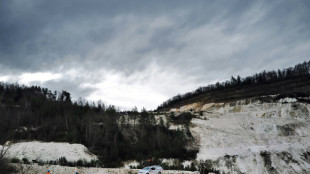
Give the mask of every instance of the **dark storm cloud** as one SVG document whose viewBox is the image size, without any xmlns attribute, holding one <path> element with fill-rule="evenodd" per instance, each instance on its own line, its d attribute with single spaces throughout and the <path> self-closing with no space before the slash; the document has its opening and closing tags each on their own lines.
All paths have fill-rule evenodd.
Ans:
<svg viewBox="0 0 310 174">
<path fill-rule="evenodd" d="M 7 1 L 1 7 L 1 40 L 0 44 L 1 58 L 6 65 L 12 66 L 12 68 L 18 68 L 30 70 L 34 70 L 42 67 L 42 61 L 47 62 L 47 66 L 52 63 L 57 59 L 61 59 L 69 54 L 79 55 L 83 57 L 87 51 L 97 44 L 107 42 L 111 36 L 117 37 L 115 31 L 126 30 L 126 26 L 113 26 L 114 17 L 124 15 L 131 15 L 135 18 L 144 17 L 152 19 L 154 17 L 162 15 L 173 16 L 173 11 L 188 11 L 187 8 L 197 7 L 202 3 L 194 4 L 182 3 L 172 1 L 168 3 L 149 1 L 147 4 L 142 1 L 74 1 L 32 1 L 28 2 L 18 1 Z M 212 14 L 203 13 L 199 14 L 195 14 L 187 21 L 177 18 L 184 25 L 192 26 L 187 22 L 193 19 L 204 19 L 200 15 L 207 15 L 206 18 L 212 18 Z M 159 40 L 152 40 L 155 49 L 159 47 L 164 49 L 174 45 L 166 45 L 161 43 L 173 44 L 169 42 Z M 165 31 L 154 33 L 154 38 L 164 38 Z M 199 8 L 200 13 L 207 9 Z M 209 3 L 208 3 L 203 5 L 208 9 Z M 195 9 L 188 13 L 195 13 Z M 170 35 L 175 28 L 171 28 Z M 178 24 L 174 27 L 179 27 Z"/>
<path fill-rule="evenodd" d="M 305 5 L 299 2 L 270 3 L 269 1 L 264 3 L 251 1 L 223 1 L 207 2 L 197 1 L 197 3 L 193 3 L 177 1 L 171 1 L 167 3 L 151 1 L 147 3 L 140 1 L 46 1 L 33 1 L 29 2 L 15 1 L 8 1 L 1 7 L 1 40 L 0 45 L 3 61 L 14 68 L 20 66 L 29 70 L 39 68 L 43 60 L 44 62 L 52 63 L 57 59 L 61 59 L 70 54 L 84 56 L 87 51 L 97 44 L 108 42 L 111 37 L 117 37 L 117 31 L 123 32 L 129 24 L 122 26 L 113 26 L 114 17 L 122 15 L 131 15 L 135 18 L 144 17 L 151 19 L 158 16 L 167 16 L 177 22 L 173 27 L 157 31 L 155 31 L 150 39 L 151 45 L 143 50 L 137 50 L 137 52 L 152 49 L 164 50 L 171 47 L 178 49 L 178 44 L 174 43 L 173 33 L 179 30 L 185 30 L 189 31 L 203 25 L 209 24 L 214 25 L 224 25 L 223 31 L 229 34 L 234 34 L 246 30 L 247 26 L 241 26 L 246 28 L 238 28 L 243 22 L 248 22 L 251 18 L 245 19 L 244 16 L 256 5 L 263 5 L 256 15 L 261 13 L 265 13 L 263 17 L 256 23 L 250 26 L 246 32 L 252 32 L 259 29 L 266 30 L 271 34 L 281 33 L 288 34 L 286 37 L 294 37 L 294 40 L 299 39 L 305 39 L 305 37 L 300 37 L 301 33 L 296 34 L 289 34 L 294 28 L 301 24 L 299 31 L 306 32 L 304 36 L 309 36 L 309 32 L 305 30 L 308 26 L 309 20 L 308 16 L 309 12 Z M 176 16 L 176 12 L 185 12 L 189 15 L 181 16 Z M 127 62 L 136 61 L 136 56 L 132 58 L 126 58 Z M 114 64 L 112 58 L 107 57 L 106 59 Z M 287 24 L 294 24 L 287 28 Z"/>
<path fill-rule="evenodd" d="M 48 72 L 62 74 L 58 77 L 51 75 L 52 80 L 39 82 L 53 89 L 64 88 L 77 96 L 87 97 L 106 85 L 101 77 L 113 72 L 123 78 L 136 78 L 142 81 L 136 83 L 136 87 L 151 85 L 142 83 L 146 77 L 140 77 L 137 72 L 148 74 L 156 79 L 159 73 L 147 70 L 155 64 L 163 70 L 154 68 L 164 75 L 167 68 L 173 73 L 175 78 L 182 78 L 183 82 L 192 83 L 191 89 L 197 86 L 229 78 L 233 75 L 250 75 L 259 71 L 287 67 L 309 59 L 310 47 L 310 4 L 308 0 L 298 1 L 249 1 L 245 0 L 233 1 L 122 1 L 81 0 L 53 1 L 32 0 L 34 1 L 8 0 L 2 2 L 0 8 L 0 75 L 2 79 L 19 80 L 22 73 Z M 167 97 L 189 89 L 182 87 L 178 90 L 165 89 L 168 93 L 161 91 Z M 171 78 L 166 82 L 166 86 L 177 83 L 177 79 Z M 89 85 L 80 86 L 84 83 L 97 84 L 97 88 Z M 115 77 L 114 83 L 121 81 L 126 81 Z M 131 82 L 127 82 L 123 87 L 130 87 Z"/>
</svg>

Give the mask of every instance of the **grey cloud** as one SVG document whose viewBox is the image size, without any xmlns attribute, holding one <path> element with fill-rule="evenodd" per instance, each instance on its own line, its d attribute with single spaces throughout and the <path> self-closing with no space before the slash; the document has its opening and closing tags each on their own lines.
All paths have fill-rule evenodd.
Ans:
<svg viewBox="0 0 310 174">
<path fill-rule="evenodd" d="M 50 89 L 56 90 L 59 91 L 66 90 L 71 93 L 74 100 L 76 100 L 80 97 L 82 97 L 84 98 L 94 92 L 96 89 L 90 87 L 86 88 L 81 87 L 81 81 L 69 81 L 66 79 L 62 79 L 60 80 L 56 80 L 58 81 L 52 80 L 48 81 L 41 84 L 40 86 L 47 87 Z M 32 83 L 35 84 L 37 83 Z"/>
<path fill-rule="evenodd" d="M 0 73 L 16 74 L 26 72 L 45 72 L 62 73 L 71 69 L 75 69 L 87 75 L 77 79 L 58 82 L 54 81 L 44 82 L 47 86 L 56 89 L 63 88 L 82 96 L 86 96 L 92 93 L 93 89 L 73 88 L 80 83 L 86 81 L 93 83 L 101 82 L 100 73 L 102 69 L 125 73 L 127 77 L 136 72 L 143 72 L 151 63 L 155 63 L 164 68 L 172 68 L 183 73 L 185 77 L 197 79 L 192 83 L 206 84 L 212 81 L 228 79 L 232 75 L 250 75 L 256 72 L 291 66 L 302 61 L 309 59 L 310 47 L 310 4 L 308 0 L 294 1 L 249 1 L 245 0 L 233 1 L 224 0 L 214 1 L 131 1 L 99 0 L 81 1 L 77 0 L 61 1 L 48 1 L 36 0 L 31 1 L 9 0 L 1 2 L 0 11 L 0 66 L 5 68 Z"/>
</svg>

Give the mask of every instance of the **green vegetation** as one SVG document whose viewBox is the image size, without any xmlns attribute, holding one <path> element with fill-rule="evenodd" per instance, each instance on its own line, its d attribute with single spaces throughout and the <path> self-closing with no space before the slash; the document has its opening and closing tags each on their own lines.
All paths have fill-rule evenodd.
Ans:
<svg viewBox="0 0 310 174">
<path fill-rule="evenodd" d="M 218 161 L 207 160 L 203 161 L 205 160 L 200 160 L 198 164 L 198 171 L 203 174 L 204 172 L 204 174 L 211 173 L 211 172 L 214 173 L 218 174 L 221 173 L 217 170 L 213 168 L 213 165 L 218 163 Z"/>
<path fill-rule="evenodd" d="M 270 152 L 265 151 L 261 151 L 263 152 L 260 152 L 260 155 L 263 159 L 265 167 L 269 172 L 274 174 L 278 173 L 276 169 L 272 166 L 271 156 Z"/>
<path fill-rule="evenodd" d="M 21 161 L 19 159 L 14 157 L 14 158 L 11 159 L 11 163 L 19 163 Z"/>
<path fill-rule="evenodd" d="M 24 163 L 25 164 L 30 164 L 29 160 L 26 158 L 22 158 L 22 160 Z"/>
<path fill-rule="evenodd" d="M 7 159 L 0 156 L 0 173 L 3 174 L 8 174 L 16 172 L 16 169 L 12 166 L 10 165 L 8 160 Z"/>
<path fill-rule="evenodd" d="M 182 124 L 188 126 L 192 118 L 195 118 L 196 116 L 189 112 L 185 112 L 178 114 L 180 115 L 175 115 L 173 112 L 167 117 L 170 118 L 170 121 L 175 124 Z"/>
<path fill-rule="evenodd" d="M 65 157 L 61 157 L 59 160 L 59 164 L 63 166 L 67 165 L 68 163 L 67 159 Z"/>
<path fill-rule="evenodd" d="M 37 165 L 41 165 L 50 164 L 55 165 L 68 166 L 73 167 L 77 166 L 82 167 L 95 167 L 99 166 L 99 164 L 100 162 L 96 160 L 91 160 L 90 162 L 85 160 L 80 159 L 76 161 L 66 161 L 68 160 L 64 157 L 60 157 L 62 158 L 58 158 L 60 159 L 56 161 L 35 161 L 39 164 Z"/>
<path fill-rule="evenodd" d="M 130 111 L 124 112 L 120 112 L 113 106 L 106 106 L 100 103 L 89 103 L 81 100 L 72 103 L 70 93 L 66 91 L 59 92 L 50 90 L 36 86 L 29 87 L 16 84 L 10 84 L 0 83 L 0 143 L 2 144 L 9 140 L 13 141 L 24 140 L 34 140 L 76 143 L 81 143 L 87 147 L 95 154 L 99 156 L 99 164 L 108 167 L 116 167 L 121 165 L 124 160 L 143 160 L 149 158 L 169 158 L 194 159 L 198 150 L 188 150 L 184 147 L 191 139 L 184 130 L 169 130 L 167 124 L 165 125 L 163 120 L 156 121 L 154 113 L 150 113 L 144 109 L 139 113 L 136 107 Z M 72 165 L 64 159 L 60 159 L 60 165 Z M 78 165 L 85 166 L 84 162 L 78 161 Z M 186 114 L 183 118 L 188 122 Z M 23 159 L 24 163 L 30 163 L 25 159 Z"/>
</svg>

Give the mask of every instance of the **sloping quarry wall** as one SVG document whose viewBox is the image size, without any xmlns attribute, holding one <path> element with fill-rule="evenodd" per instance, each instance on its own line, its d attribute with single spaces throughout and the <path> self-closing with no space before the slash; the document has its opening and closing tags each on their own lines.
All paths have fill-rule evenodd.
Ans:
<svg viewBox="0 0 310 174">
<path fill-rule="evenodd" d="M 190 130 L 197 140 L 199 145 L 199 150 L 196 161 L 207 164 L 213 168 L 218 170 L 222 173 L 284 173 L 310 173 L 310 105 L 306 103 L 301 103 L 294 99 L 285 99 L 268 103 L 255 100 L 242 100 L 220 104 L 214 103 L 204 107 L 203 115 L 191 120 Z"/>
</svg>

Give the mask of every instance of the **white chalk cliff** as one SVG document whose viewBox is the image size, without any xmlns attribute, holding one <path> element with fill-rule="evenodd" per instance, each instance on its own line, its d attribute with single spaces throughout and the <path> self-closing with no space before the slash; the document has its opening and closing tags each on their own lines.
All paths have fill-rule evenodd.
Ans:
<svg viewBox="0 0 310 174">
<path fill-rule="evenodd" d="M 200 112 L 200 116 L 192 120 L 190 129 L 192 133 L 196 138 L 199 151 L 197 155 L 197 161 L 205 162 L 211 165 L 222 173 L 251 173 L 255 174 L 270 173 L 310 173 L 310 104 L 298 102 L 295 98 L 286 98 L 275 101 L 269 101 L 265 102 L 255 99 L 248 99 L 225 103 L 211 103 L 203 104 L 199 103 L 187 105 L 180 108 L 174 108 L 172 111 L 182 112 L 187 111 Z"/>
</svg>

